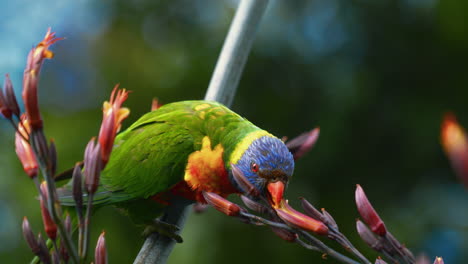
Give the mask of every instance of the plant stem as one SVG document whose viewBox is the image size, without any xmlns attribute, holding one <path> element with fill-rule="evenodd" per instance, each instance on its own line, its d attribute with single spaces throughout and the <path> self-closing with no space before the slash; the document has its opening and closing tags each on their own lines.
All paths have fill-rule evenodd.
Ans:
<svg viewBox="0 0 468 264">
<path fill-rule="evenodd" d="M 224 104 L 229 107 L 232 103 L 234 96 L 257 30 L 259 23 L 268 4 L 268 0 L 242 0 L 239 5 L 226 38 L 206 94 L 205 100 L 217 101 Z M 153 234 L 148 237 L 135 260 L 134 264 L 165 263 L 171 252 L 174 246 L 174 240 L 159 234 Z M 179 205 L 175 203 L 167 208 L 161 219 L 167 223 L 176 225 L 182 230 L 187 217 L 192 207 L 185 204 Z"/>
<path fill-rule="evenodd" d="M 259 216 L 255 215 L 245 212 L 241 212 L 241 216 L 246 218 L 250 220 L 257 221 L 266 225 L 282 229 L 299 234 L 299 235 L 305 239 L 309 243 L 304 243 L 302 240 L 299 244 L 309 249 L 318 251 L 324 253 L 329 256 L 343 263 L 350 264 L 358 264 L 360 263 L 345 256 L 329 247 L 321 241 L 303 230 L 298 230 L 289 226 L 285 224 L 268 220 Z"/>
<path fill-rule="evenodd" d="M 60 215 L 58 212 L 60 209 L 60 205 L 58 204 L 54 179 L 52 174 L 48 165 L 48 156 L 47 145 L 45 137 L 42 130 L 34 131 L 30 136 L 30 144 L 34 152 L 40 168 L 41 172 L 47 183 L 47 190 L 49 194 L 47 201 L 47 206 L 50 214 L 53 220 L 57 226 L 64 244 L 66 248 L 70 255 L 70 259 L 72 263 L 77 264 L 79 263 L 79 259 L 75 248 L 70 235 L 66 230 Z"/>
<path fill-rule="evenodd" d="M 205 100 L 219 101 L 229 107 L 231 106 L 238 84 L 250 51 L 260 20 L 268 4 L 268 0 L 243 0 L 240 3 L 226 38 L 210 82 L 207 92 L 205 96 Z"/>
</svg>

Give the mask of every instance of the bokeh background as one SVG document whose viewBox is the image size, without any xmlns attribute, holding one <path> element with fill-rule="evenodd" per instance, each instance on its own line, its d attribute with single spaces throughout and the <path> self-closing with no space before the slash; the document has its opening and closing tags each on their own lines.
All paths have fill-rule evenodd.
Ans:
<svg viewBox="0 0 468 264">
<path fill-rule="evenodd" d="M 439 131 L 443 113 L 450 110 L 456 113 L 461 123 L 468 127 L 468 2 L 456 0 L 297 0 L 293 1 L 271 1 L 261 25 L 235 99 L 233 109 L 259 126 L 279 136 L 295 136 L 316 126 L 321 126 L 321 135 L 314 150 L 297 163 L 295 173 L 286 195 L 297 208 L 297 198 L 303 196 L 332 213 L 342 229 L 369 257 L 376 257 L 357 236 L 354 228 L 357 215 L 354 202 L 355 183 L 360 183 L 393 233 L 415 252 L 426 252 L 431 258 L 442 255 L 447 263 L 463 263 L 468 257 L 468 194 L 457 181 L 439 144 Z M 97 135 L 101 117 L 101 105 L 117 82 L 133 91 L 127 103 L 133 113 L 123 126 L 128 125 L 150 109 L 151 98 L 157 97 L 164 103 L 203 97 L 238 1 L 202 0 L 157 1 L 153 0 L 65 1 L 0 0 L 0 73 L 11 73 L 17 95 L 20 95 L 22 74 L 29 49 L 41 40 L 48 27 L 67 39 L 52 46 L 57 56 L 45 64 L 41 75 L 40 96 L 47 136 L 55 139 L 59 155 L 59 169 L 66 169 L 82 158 L 84 147 L 92 136 Z M 176 247 L 168 263 L 336 263 L 332 260 L 322 260 L 320 255 L 279 239 L 267 228 L 249 226 L 211 210 L 201 215 L 191 215 L 183 232 L 184 243 Z M 0 256 L 1 263 L 27 263 L 32 255 L 22 238 L 21 221 L 23 216 L 28 216 L 36 233 L 42 226 L 35 191 L 14 153 L 13 132 L 6 122 L 0 122 Z M 111 263 L 131 263 L 143 242 L 139 229 L 110 207 L 96 212 L 93 238 L 105 228 Z"/>
</svg>

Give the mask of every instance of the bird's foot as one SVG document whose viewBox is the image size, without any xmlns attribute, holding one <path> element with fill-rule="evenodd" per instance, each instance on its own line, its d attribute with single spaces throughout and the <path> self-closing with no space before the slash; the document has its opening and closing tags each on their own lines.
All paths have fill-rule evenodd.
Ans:
<svg viewBox="0 0 468 264">
<path fill-rule="evenodd" d="M 162 235 L 166 236 L 172 239 L 178 243 L 182 243 L 183 241 L 182 237 L 178 234 L 176 233 L 180 231 L 180 229 L 178 226 L 162 221 L 158 219 L 154 219 L 152 223 L 145 228 L 142 235 L 145 239 L 153 233 L 158 233 Z"/>
</svg>

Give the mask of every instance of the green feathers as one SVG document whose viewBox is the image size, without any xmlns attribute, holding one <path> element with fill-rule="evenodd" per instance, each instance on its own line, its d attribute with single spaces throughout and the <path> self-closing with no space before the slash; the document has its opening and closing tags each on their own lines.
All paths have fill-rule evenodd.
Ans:
<svg viewBox="0 0 468 264">
<path fill-rule="evenodd" d="M 229 167 L 231 155 L 239 144 L 246 144 L 245 137 L 255 131 L 259 135 L 267 133 L 219 103 L 203 101 L 184 101 L 165 105 L 157 110 L 147 113 L 127 129 L 117 136 L 110 159 L 100 178 L 100 186 L 95 196 L 93 204 L 100 205 L 114 204 L 130 213 L 135 204 L 141 204 L 156 203 L 150 198 L 168 191 L 175 186 L 184 182 L 184 176 L 190 154 L 201 150 L 203 137 L 208 137 L 212 147 L 220 145 L 222 149 L 222 162 L 218 164 L 220 170 L 225 170 L 224 166 Z M 74 205 L 70 193 L 72 187 L 68 185 L 60 191 L 61 201 L 64 205 Z M 227 178 L 225 178 L 223 184 L 226 184 Z M 137 210 L 139 215 L 143 210 Z M 208 161 L 213 157 L 206 157 Z M 196 166 L 191 167 L 199 170 Z M 219 184 L 209 182 L 208 184 Z M 199 168 L 203 172 L 204 168 Z"/>
</svg>

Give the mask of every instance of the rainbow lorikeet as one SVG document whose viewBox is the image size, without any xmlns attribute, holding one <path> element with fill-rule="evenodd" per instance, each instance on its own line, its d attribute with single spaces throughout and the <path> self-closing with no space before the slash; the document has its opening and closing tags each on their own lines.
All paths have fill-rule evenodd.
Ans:
<svg viewBox="0 0 468 264">
<path fill-rule="evenodd" d="M 246 178 L 273 206 L 282 198 L 283 190 L 294 170 L 294 160 L 293 156 L 282 140 L 259 128 L 221 104 L 207 101 L 183 101 L 165 105 L 143 116 L 126 130 L 117 135 L 110 158 L 101 175 L 99 188 L 94 197 L 93 206 L 114 205 L 122 209 L 136 222 L 141 223 L 149 222 L 160 214 L 165 206 L 169 205 L 175 197 L 181 197 L 200 202 L 205 202 L 202 192 L 212 192 L 224 197 L 234 193 L 246 192 L 233 180 L 232 165 L 239 169 Z M 63 205 L 73 206 L 74 202 L 69 193 L 61 191 L 60 198 Z"/>
</svg>

